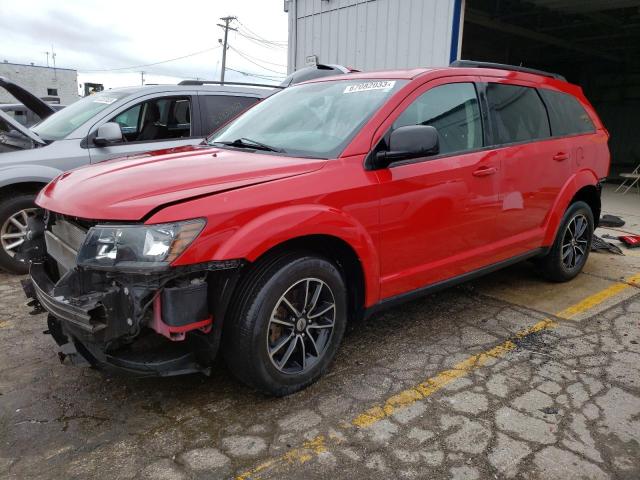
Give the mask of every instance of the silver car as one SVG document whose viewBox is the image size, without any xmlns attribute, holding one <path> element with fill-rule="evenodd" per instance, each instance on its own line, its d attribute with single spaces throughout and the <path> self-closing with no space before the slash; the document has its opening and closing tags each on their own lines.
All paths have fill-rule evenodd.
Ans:
<svg viewBox="0 0 640 480">
<path fill-rule="evenodd" d="M 241 112 L 275 91 L 273 88 L 188 81 L 178 85 L 149 86 L 108 90 L 84 98 L 49 116 L 28 129 L 0 109 L 0 206 L 0 267 L 15 273 L 26 273 L 28 267 L 20 257 L 20 248 L 28 231 L 27 224 L 36 211 L 34 199 L 40 189 L 61 173 L 82 165 L 153 150 L 167 149 L 200 143 L 204 137 Z M 19 100 L 30 108 L 39 110 L 40 118 L 47 115 L 42 101 L 34 97 L 30 100 L 23 89 Z"/>
</svg>

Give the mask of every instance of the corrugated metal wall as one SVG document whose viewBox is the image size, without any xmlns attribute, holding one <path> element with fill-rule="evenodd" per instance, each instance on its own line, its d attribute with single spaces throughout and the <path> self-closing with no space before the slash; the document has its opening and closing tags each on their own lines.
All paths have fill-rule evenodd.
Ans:
<svg viewBox="0 0 640 480">
<path fill-rule="evenodd" d="M 448 65 L 450 57 L 456 0 L 289 0 L 289 72 L 305 66 L 305 58 L 316 54 L 319 63 L 335 63 L 366 70 Z"/>
</svg>

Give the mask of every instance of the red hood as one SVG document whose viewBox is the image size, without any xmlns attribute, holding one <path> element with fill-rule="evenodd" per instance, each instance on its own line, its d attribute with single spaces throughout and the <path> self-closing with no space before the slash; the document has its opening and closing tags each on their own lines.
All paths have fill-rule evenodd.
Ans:
<svg viewBox="0 0 640 480">
<path fill-rule="evenodd" d="M 165 204 L 194 197 L 271 181 L 321 169 L 325 161 L 193 146 L 147 153 L 142 155 L 99 163 L 62 174 L 43 189 L 35 202 L 40 206 L 51 211 L 81 218 L 103 220 L 140 220 L 152 210 Z"/>
</svg>

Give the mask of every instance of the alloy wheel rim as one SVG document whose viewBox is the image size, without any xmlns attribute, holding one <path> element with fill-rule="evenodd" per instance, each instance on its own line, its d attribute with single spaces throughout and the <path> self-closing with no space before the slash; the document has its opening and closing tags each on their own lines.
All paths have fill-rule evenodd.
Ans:
<svg viewBox="0 0 640 480">
<path fill-rule="evenodd" d="M 568 225 L 563 238 L 561 254 L 564 267 L 571 270 L 582 264 L 587 254 L 589 236 L 587 219 L 584 215 L 580 214 L 572 218 Z"/>
<path fill-rule="evenodd" d="M 26 239 L 28 228 L 28 219 L 34 216 L 38 209 L 36 208 L 28 208 L 19 211 L 12 215 L 5 221 L 0 229 L 0 242 L 5 253 L 12 258 L 14 258 L 18 250 L 17 249 L 23 244 Z"/>
<path fill-rule="evenodd" d="M 317 364 L 326 353 L 331 342 L 335 325 L 336 309 L 335 298 L 331 289 L 326 283 L 317 278 L 306 278 L 298 281 L 289 287 L 276 303 L 270 317 L 267 332 L 267 354 L 273 366 L 280 372 L 286 374 L 298 374 L 307 372 Z"/>
</svg>

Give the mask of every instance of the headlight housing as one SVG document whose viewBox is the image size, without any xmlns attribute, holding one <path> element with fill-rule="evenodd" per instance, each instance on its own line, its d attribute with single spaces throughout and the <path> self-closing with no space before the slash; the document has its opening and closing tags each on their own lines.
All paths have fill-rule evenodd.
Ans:
<svg viewBox="0 0 640 480">
<path fill-rule="evenodd" d="M 204 219 L 197 219 L 183 222 L 149 225 L 98 225 L 91 228 L 78 254 L 77 261 L 78 265 L 97 269 L 129 271 L 163 269 L 169 266 L 189 245 L 200 234 L 206 223 Z"/>
</svg>

